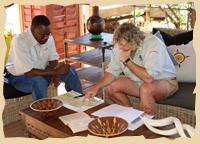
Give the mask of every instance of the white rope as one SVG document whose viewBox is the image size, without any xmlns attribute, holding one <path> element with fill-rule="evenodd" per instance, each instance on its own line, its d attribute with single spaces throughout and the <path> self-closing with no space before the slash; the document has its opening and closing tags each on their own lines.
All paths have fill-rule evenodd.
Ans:
<svg viewBox="0 0 200 144">
<path fill-rule="evenodd" d="M 183 124 L 183 128 L 187 131 L 188 134 L 191 138 L 194 134 L 194 130 L 195 131 L 193 127 L 189 125 L 185 124 Z"/>
<path fill-rule="evenodd" d="M 149 129 L 155 133 L 162 135 L 168 136 L 177 134 L 181 137 L 188 137 L 185 132 L 186 131 L 188 133 L 189 137 L 192 137 L 194 133 L 194 128 L 191 126 L 187 124 L 182 124 L 178 118 L 173 117 L 169 117 L 162 119 L 150 119 L 144 116 L 140 118 L 142 119 L 142 120 L 148 129 Z M 171 129 L 167 130 L 162 130 L 155 127 L 161 127 L 171 125 L 173 125 L 174 123 L 175 127 Z"/>
</svg>

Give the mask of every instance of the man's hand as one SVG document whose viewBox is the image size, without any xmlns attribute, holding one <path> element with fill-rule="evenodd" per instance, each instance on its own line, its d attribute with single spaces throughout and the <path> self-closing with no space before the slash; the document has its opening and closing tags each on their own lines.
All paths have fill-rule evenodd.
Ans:
<svg viewBox="0 0 200 144">
<path fill-rule="evenodd" d="M 58 64 L 54 67 L 53 68 L 51 67 L 50 66 L 45 69 L 46 70 L 41 69 L 37 69 L 33 68 L 29 71 L 25 73 L 24 74 L 29 77 L 38 76 L 49 76 L 60 75 L 68 73 L 69 67 L 69 65 L 67 64 L 61 63 L 63 64 Z"/>
<path fill-rule="evenodd" d="M 55 89 L 56 88 L 60 85 L 61 81 L 59 76 L 57 75 L 56 75 L 52 77 L 52 80 L 51 80 L 54 85 Z"/>
<path fill-rule="evenodd" d="M 49 67 L 48 65 L 47 69 L 53 69 L 59 64 L 58 61 L 59 60 L 52 60 L 54 61 L 49 61 Z"/>
<path fill-rule="evenodd" d="M 60 75 L 65 74 L 68 72 L 69 68 L 69 64 L 63 64 L 65 63 L 61 64 L 60 64 L 55 67 L 54 70 L 56 74 L 56 75 Z"/>
<path fill-rule="evenodd" d="M 123 62 L 127 59 L 128 59 L 128 58 L 130 55 L 131 49 L 127 51 L 121 50 L 120 51 L 120 61 Z"/>
</svg>

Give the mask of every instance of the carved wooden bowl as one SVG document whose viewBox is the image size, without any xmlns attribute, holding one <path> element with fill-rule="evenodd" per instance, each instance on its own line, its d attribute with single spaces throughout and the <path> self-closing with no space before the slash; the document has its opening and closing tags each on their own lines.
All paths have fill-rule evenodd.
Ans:
<svg viewBox="0 0 200 144">
<path fill-rule="evenodd" d="M 126 131 L 128 127 L 128 125 L 127 121 L 121 118 L 117 117 L 100 117 L 102 118 L 97 118 L 90 122 L 88 126 L 88 128 L 89 132 L 97 136 L 108 137 L 116 136 L 120 135 Z"/>
<path fill-rule="evenodd" d="M 53 115 L 55 111 L 61 107 L 62 107 L 63 104 L 61 100 L 50 98 L 42 98 L 44 99 L 40 99 L 33 102 L 30 106 L 31 109 L 39 113 L 44 116 L 49 116 Z"/>
</svg>

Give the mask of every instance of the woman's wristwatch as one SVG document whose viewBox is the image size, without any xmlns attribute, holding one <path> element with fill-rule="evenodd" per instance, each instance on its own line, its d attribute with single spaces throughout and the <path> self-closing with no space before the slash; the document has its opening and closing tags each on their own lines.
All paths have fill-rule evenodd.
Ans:
<svg viewBox="0 0 200 144">
<path fill-rule="evenodd" d="M 128 66 L 127 65 L 130 60 L 130 58 L 127 58 L 123 63 L 124 66 Z"/>
</svg>

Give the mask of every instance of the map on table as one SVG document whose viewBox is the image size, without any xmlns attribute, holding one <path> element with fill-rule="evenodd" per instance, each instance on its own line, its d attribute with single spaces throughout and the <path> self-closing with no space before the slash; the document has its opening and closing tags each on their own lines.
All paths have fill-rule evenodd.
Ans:
<svg viewBox="0 0 200 144">
<path fill-rule="evenodd" d="M 81 94 L 74 91 L 70 91 L 66 93 L 58 96 L 54 98 L 57 98 L 63 102 L 63 106 L 70 109 L 75 111 L 80 112 L 87 110 L 96 106 L 103 103 L 103 100 L 99 98 L 96 97 L 88 99 L 84 99 L 84 97 L 82 96 L 80 95 L 83 95 Z M 80 96 L 82 97 L 77 97 Z"/>
</svg>

